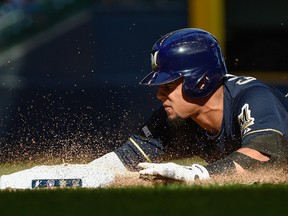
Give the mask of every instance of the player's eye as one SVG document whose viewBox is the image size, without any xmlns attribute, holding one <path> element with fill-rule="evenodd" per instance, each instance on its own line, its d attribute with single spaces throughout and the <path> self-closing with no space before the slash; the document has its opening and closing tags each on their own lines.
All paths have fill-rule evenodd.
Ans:
<svg viewBox="0 0 288 216">
<path fill-rule="evenodd" d="M 175 85 L 171 84 L 165 84 L 164 87 L 165 89 L 170 91 L 175 89 L 177 86 L 174 84 Z"/>
<path fill-rule="evenodd" d="M 172 91 L 178 87 L 182 82 L 182 79 L 178 79 L 180 80 L 177 80 L 173 82 L 165 84 L 162 85 L 162 88 L 168 91 Z"/>
</svg>

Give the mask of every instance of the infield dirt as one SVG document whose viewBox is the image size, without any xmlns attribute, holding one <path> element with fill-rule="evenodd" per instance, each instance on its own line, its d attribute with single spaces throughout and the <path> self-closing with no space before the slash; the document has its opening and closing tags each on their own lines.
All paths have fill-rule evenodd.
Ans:
<svg viewBox="0 0 288 216">
<path fill-rule="evenodd" d="M 197 181 L 189 183 L 186 183 L 153 177 L 149 177 L 141 176 L 137 173 L 131 173 L 131 175 L 126 177 L 116 179 L 116 183 L 111 186 L 116 187 L 143 186 L 153 186 L 163 184 L 169 184 L 171 183 L 176 184 L 199 185 L 216 185 L 239 184 L 243 184 L 247 185 L 256 184 L 288 184 L 288 171 L 285 169 L 279 169 L 277 170 L 269 170 L 271 171 L 264 170 L 260 170 L 253 172 L 248 172 L 244 173 L 225 176 L 219 176 L 203 181 Z"/>
</svg>

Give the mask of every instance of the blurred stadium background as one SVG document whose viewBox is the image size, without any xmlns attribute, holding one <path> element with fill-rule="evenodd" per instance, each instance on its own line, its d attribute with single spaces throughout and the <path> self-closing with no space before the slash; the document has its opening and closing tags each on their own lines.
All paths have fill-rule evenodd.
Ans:
<svg viewBox="0 0 288 216">
<path fill-rule="evenodd" d="M 150 69 L 150 51 L 153 44 L 161 35 L 180 28 L 191 27 L 203 28 L 215 34 L 224 48 L 229 73 L 251 75 L 273 84 L 286 94 L 288 90 L 288 19 L 287 15 L 288 1 L 284 0 L 257 0 L 253 1 L 243 0 L 96 0 L 0 0 L 0 7 L 0 161 L 5 162 L 20 158 L 32 161 L 41 157 L 59 157 L 68 161 L 76 158 L 89 159 L 109 151 L 122 143 L 129 135 L 151 112 L 159 104 L 154 96 L 156 89 L 138 86 L 138 82 Z"/>
</svg>

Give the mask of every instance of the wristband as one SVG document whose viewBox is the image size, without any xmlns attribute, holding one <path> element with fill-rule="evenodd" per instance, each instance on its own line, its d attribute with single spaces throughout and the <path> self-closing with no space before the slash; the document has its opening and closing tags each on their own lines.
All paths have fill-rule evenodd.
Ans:
<svg viewBox="0 0 288 216">
<path fill-rule="evenodd" d="M 211 176 L 219 175 L 224 174 L 231 174 L 236 173 L 236 169 L 235 165 L 232 160 L 228 158 L 223 158 L 225 159 L 222 159 L 207 165 L 205 167 L 210 175 Z"/>
</svg>

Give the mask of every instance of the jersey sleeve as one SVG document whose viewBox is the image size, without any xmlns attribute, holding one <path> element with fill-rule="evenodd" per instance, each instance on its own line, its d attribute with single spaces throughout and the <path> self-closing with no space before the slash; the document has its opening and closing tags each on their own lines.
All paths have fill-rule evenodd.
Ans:
<svg viewBox="0 0 288 216">
<path fill-rule="evenodd" d="M 218 175 L 235 173 L 236 169 L 234 161 L 246 170 L 252 170 L 267 167 L 282 167 L 287 165 L 288 159 L 288 139 L 287 132 L 288 126 L 287 111 L 284 105 L 285 101 L 285 97 L 274 93 L 274 90 L 267 87 L 258 85 L 246 89 L 232 102 L 234 119 L 233 124 L 235 127 L 235 133 L 241 132 L 240 142 L 241 146 L 256 150 L 269 158 L 269 161 L 260 161 L 239 152 L 235 151 L 231 153 L 226 157 L 208 164 L 206 168 L 211 176 Z"/>
<path fill-rule="evenodd" d="M 288 114 L 282 102 L 276 97 L 271 90 L 265 87 L 255 87 L 245 92 L 239 99 L 238 103 L 236 104 L 237 108 L 237 118 L 242 137 L 241 142 L 242 147 L 250 148 L 258 151 L 270 158 L 269 163 L 279 163 L 287 160 L 288 150 Z M 252 164 L 248 164 L 245 168 L 250 166 Z"/>
<path fill-rule="evenodd" d="M 264 87 L 254 87 L 245 92 L 239 99 L 236 105 L 237 114 L 237 118 L 239 125 L 241 131 L 242 139 L 254 135 L 258 133 L 278 133 L 283 135 L 286 134 L 287 136 L 287 123 L 288 121 L 287 116 L 287 112 L 283 105 L 268 88 Z"/>
</svg>

